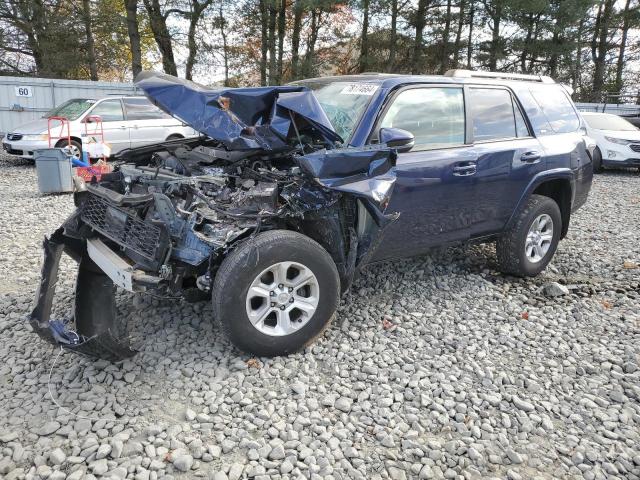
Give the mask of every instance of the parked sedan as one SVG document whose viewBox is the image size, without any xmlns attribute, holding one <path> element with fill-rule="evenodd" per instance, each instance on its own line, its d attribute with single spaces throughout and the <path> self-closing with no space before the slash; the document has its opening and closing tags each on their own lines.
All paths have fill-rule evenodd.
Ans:
<svg viewBox="0 0 640 480">
<path fill-rule="evenodd" d="M 594 152 L 594 171 L 599 172 L 605 167 L 640 167 L 640 130 L 622 117 L 613 114 L 588 112 L 582 114 L 586 124 L 588 136 L 596 140 L 597 146 Z"/>
<path fill-rule="evenodd" d="M 196 136 L 196 131 L 156 107 L 145 97 L 119 97 L 114 96 L 96 100 L 84 98 L 71 99 L 48 112 L 43 117 L 17 127 L 3 139 L 3 148 L 7 153 L 31 159 L 35 150 L 49 147 L 48 122 L 49 117 L 63 117 L 69 120 L 69 133 L 60 121 L 51 121 L 52 136 L 65 138 L 53 138 L 51 144 L 59 148 L 67 145 L 67 135 L 71 134 L 69 147 L 76 157 L 80 157 L 84 144 L 97 137 L 96 133 L 103 129 L 105 142 L 109 144 L 114 154 L 124 149 L 181 138 Z M 101 129 L 95 121 L 98 116 L 102 122 Z"/>
</svg>

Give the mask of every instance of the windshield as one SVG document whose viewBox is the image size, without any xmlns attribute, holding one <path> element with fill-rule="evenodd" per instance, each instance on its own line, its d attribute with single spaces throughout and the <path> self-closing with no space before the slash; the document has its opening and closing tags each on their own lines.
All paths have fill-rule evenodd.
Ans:
<svg viewBox="0 0 640 480">
<path fill-rule="evenodd" d="M 49 118 L 53 116 L 59 116 L 64 117 L 70 120 L 76 120 L 92 106 L 97 101 L 90 99 L 71 99 L 56 107 L 51 110 L 44 115 L 43 118 Z"/>
<path fill-rule="evenodd" d="M 339 81 L 335 82 L 318 81 L 310 82 L 299 82 L 312 90 L 335 130 L 346 142 L 350 138 L 360 117 L 379 85 L 372 83 Z"/>
<path fill-rule="evenodd" d="M 616 115 L 604 114 L 598 115 L 584 115 L 584 118 L 590 128 L 601 130 L 626 131 L 635 131 L 639 129 L 626 120 Z"/>
</svg>

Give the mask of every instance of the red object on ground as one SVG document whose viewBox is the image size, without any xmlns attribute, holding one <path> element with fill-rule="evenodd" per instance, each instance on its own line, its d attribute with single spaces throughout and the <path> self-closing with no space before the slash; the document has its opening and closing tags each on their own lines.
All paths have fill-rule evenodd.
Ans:
<svg viewBox="0 0 640 480">
<path fill-rule="evenodd" d="M 76 176 L 83 178 L 87 182 L 91 182 L 92 178 L 95 177 L 97 181 L 100 181 L 102 175 L 106 173 L 111 173 L 113 169 L 111 165 L 106 164 L 104 165 L 95 165 L 88 167 L 78 167 L 74 168 Z"/>
</svg>

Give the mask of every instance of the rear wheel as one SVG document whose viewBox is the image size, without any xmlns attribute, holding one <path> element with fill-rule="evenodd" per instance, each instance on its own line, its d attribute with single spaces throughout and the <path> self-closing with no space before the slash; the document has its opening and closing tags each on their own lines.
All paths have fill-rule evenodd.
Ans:
<svg viewBox="0 0 640 480">
<path fill-rule="evenodd" d="M 223 328 L 230 339 L 239 349 L 261 356 L 284 355 L 298 351 L 318 337 L 330 323 L 339 302 L 340 282 L 336 267 L 330 255 L 318 243 L 299 233 L 281 230 L 276 230 L 260 234 L 237 247 L 223 262 L 215 278 L 212 300 L 215 318 L 222 322 Z"/>
<path fill-rule="evenodd" d="M 496 250 L 498 262 L 501 272 L 519 276 L 534 276 L 540 273 L 550 262 L 557 248 L 562 228 L 561 212 L 556 202 L 549 197 L 538 195 L 532 195 L 525 206 L 512 228 L 496 241 Z"/>
<path fill-rule="evenodd" d="M 593 171 L 596 173 L 601 173 L 604 169 L 602 163 L 602 155 L 601 150 L 597 147 L 596 147 L 593 154 Z"/>
<path fill-rule="evenodd" d="M 172 134 L 168 136 L 165 141 L 168 141 L 180 139 L 184 138 L 182 135 L 178 134 Z"/>
</svg>

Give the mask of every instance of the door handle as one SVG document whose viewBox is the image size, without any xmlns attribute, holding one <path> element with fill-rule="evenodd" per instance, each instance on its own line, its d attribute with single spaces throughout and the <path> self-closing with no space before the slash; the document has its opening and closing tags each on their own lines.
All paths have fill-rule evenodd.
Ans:
<svg viewBox="0 0 640 480">
<path fill-rule="evenodd" d="M 119 128 L 124 130 L 125 129 L 128 127 L 125 125 L 120 125 Z"/>
<path fill-rule="evenodd" d="M 532 151 L 528 151 L 522 154 L 520 158 L 522 162 L 531 163 L 535 163 L 541 159 L 541 155 L 539 151 L 533 150 Z"/>
<path fill-rule="evenodd" d="M 453 176 L 470 176 L 475 174 L 477 170 L 477 167 L 475 163 L 465 163 L 457 165 L 453 168 Z"/>
</svg>

